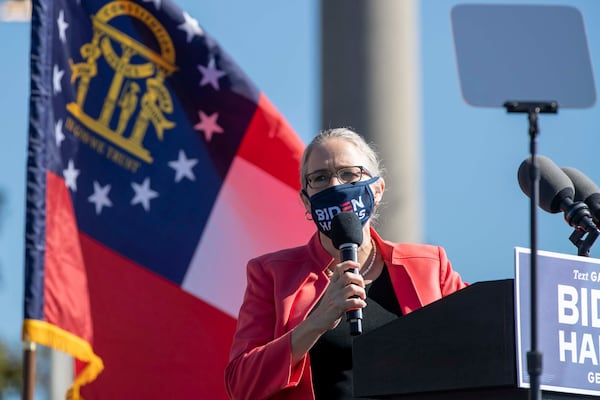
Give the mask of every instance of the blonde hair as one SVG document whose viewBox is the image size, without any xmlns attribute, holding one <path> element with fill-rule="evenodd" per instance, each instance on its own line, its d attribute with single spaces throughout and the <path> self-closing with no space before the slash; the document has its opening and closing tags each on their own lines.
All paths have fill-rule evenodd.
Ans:
<svg viewBox="0 0 600 400">
<path fill-rule="evenodd" d="M 367 143 L 363 137 L 349 128 L 333 128 L 322 131 L 313 138 L 304 151 L 301 161 L 300 172 L 301 188 L 306 189 L 307 162 L 312 150 L 316 147 L 331 139 L 342 139 L 354 145 L 366 158 L 368 162 L 364 166 L 372 176 L 382 176 L 383 172 L 381 161 L 372 144 Z"/>
</svg>

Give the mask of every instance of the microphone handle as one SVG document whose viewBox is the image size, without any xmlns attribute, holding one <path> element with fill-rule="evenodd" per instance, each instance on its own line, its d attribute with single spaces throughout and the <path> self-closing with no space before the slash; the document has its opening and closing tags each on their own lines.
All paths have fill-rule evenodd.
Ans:
<svg viewBox="0 0 600 400">
<path fill-rule="evenodd" d="M 346 311 L 346 319 L 349 324 L 350 331 L 350 335 L 355 336 L 362 334 L 362 308 Z M 342 261 L 358 261 L 358 245 L 354 243 L 345 243 L 339 246 L 340 252 L 340 256 Z M 358 269 L 356 268 L 348 270 L 354 273 L 358 273 Z"/>
</svg>

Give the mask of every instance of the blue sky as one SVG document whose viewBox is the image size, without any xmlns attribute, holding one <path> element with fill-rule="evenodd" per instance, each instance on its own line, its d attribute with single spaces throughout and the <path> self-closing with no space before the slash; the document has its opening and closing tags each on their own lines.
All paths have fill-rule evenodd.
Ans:
<svg viewBox="0 0 600 400">
<path fill-rule="evenodd" d="M 444 246 L 457 270 L 470 282 L 514 277 L 513 250 L 515 246 L 529 247 L 529 200 L 520 190 L 516 179 L 518 166 L 529 154 L 529 140 L 525 115 L 507 114 L 503 108 L 477 108 L 464 102 L 461 95 L 450 23 L 450 12 L 453 6 L 462 2 L 447 0 L 424 0 L 420 2 L 423 142 L 423 206 L 424 241 Z M 178 4 L 199 22 L 231 55 L 282 113 L 306 143 L 319 130 L 319 2 L 312 0 L 288 2 L 261 0 L 250 2 L 227 0 L 178 0 Z M 3 51 L 3 61 L 0 65 L 0 117 L 3 127 L 0 137 L 0 188 L 5 194 L 0 223 L 0 337 L 18 348 L 22 315 L 25 206 L 24 202 L 29 82 L 29 23 L 0 23 L 0 41 Z M 600 130 L 600 105 L 595 104 L 592 108 L 560 110 L 558 115 L 541 115 L 538 152 L 552 158 L 558 165 L 576 167 L 600 184 L 600 169 L 597 161 Z M 583 15 L 597 91 L 600 74 L 600 2 L 590 0 L 532 1 L 528 4 L 556 4 L 571 5 L 579 9 Z M 539 210 L 539 249 L 576 255 L 576 249 L 568 240 L 572 230 L 559 215 L 551 215 Z M 600 257 L 600 244 L 596 244 L 591 256 Z M 476 3 L 499 3 L 481 0 Z"/>
</svg>

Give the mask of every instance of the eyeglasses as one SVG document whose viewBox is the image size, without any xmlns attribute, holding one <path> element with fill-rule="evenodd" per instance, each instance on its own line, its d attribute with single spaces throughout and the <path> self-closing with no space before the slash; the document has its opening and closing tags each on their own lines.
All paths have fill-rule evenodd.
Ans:
<svg viewBox="0 0 600 400">
<path fill-rule="evenodd" d="M 306 182 L 308 186 L 314 189 L 321 189 L 329 185 L 331 178 L 335 175 L 339 182 L 344 184 L 357 182 L 361 180 L 364 173 L 365 174 L 370 177 L 370 173 L 362 166 L 350 166 L 336 169 L 334 172 L 327 170 L 319 170 L 306 175 Z"/>
</svg>

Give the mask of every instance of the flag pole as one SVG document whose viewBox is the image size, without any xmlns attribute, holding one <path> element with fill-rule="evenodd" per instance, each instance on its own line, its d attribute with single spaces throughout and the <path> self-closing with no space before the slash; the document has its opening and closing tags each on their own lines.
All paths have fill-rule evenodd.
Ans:
<svg viewBox="0 0 600 400">
<path fill-rule="evenodd" d="M 36 344 L 29 340 L 23 340 L 23 385 L 22 400 L 33 400 L 34 395 L 36 371 Z"/>
</svg>

